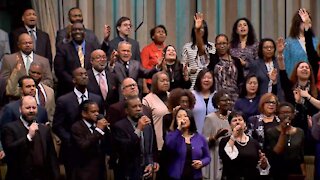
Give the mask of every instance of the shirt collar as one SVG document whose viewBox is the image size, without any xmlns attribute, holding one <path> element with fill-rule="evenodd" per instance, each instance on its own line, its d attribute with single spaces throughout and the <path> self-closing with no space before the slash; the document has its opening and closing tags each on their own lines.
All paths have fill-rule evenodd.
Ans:
<svg viewBox="0 0 320 180">
<path fill-rule="evenodd" d="M 91 123 L 84 119 L 83 120 L 84 122 L 88 128 L 91 128 L 92 125 L 96 125 L 93 123 Z"/>
<path fill-rule="evenodd" d="M 82 41 L 81 45 L 78 44 L 74 41 L 72 41 L 73 44 L 76 49 L 77 49 L 78 45 L 79 46 L 81 46 L 84 53 L 85 49 L 85 47 L 86 43 L 84 39 L 83 42 Z"/>
<path fill-rule="evenodd" d="M 20 119 L 24 126 L 28 129 L 29 129 L 29 124 L 26 120 L 25 121 L 21 115 L 20 118 Z"/>
<path fill-rule="evenodd" d="M 31 54 L 27 55 L 21 51 L 20 51 L 23 58 L 26 58 L 28 56 L 32 59 L 33 59 L 33 52 L 29 53 Z"/>
<path fill-rule="evenodd" d="M 86 95 L 85 96 L 88 100 L 88 93 L 87 88 L 83 94 L 78 90 L 76 89 L 78 88 L 74 88 L 74 92 L 78 98 L 81 98 L 82 95 Z"/>
<path fill-rule="evenodd" d="M 94 75 L 95 76 L 100 75 L 100 73 L 104 76 L 105 76 L 105 70 L 101 71 L 103 72 L 99 72 L 97 70 L 92 67 L 92 68 Z"/>
<path fill-rule="evenodd" d="M 26 27 L 28 34 L 30 30 L 34 30 L 32 31 L 36 32 L 36 26 L 33 28 L 31 28 L 27 26 L 25 26 L 25 29 Z"/>
<path fill-rule="evenodd" d="M 132 125 L 135 129 L 137 125 L 137 122 L 135 122 L 130 118 L 132 117 L 127 116 L 127 117 L 129 121 Z"/>
</svg>

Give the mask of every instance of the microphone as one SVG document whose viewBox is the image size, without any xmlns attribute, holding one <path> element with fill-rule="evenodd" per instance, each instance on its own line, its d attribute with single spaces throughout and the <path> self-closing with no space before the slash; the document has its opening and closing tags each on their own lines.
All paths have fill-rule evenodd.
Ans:
<svg viewBox="0 0 320 180">
<path fill-rule="evenodd" d="M 136 116 L 138 120 L 139 119 L 143 116 L 143 115 L 142 111 L 141 113 L 140 111 L 139 114 L 138 112 Z"/>
<path fill-rule="evenodd" d="M 104 115 L 100 114 L 99 113 L 97 117 L 97 121 L 98 121 L 105 118 Z M 108 125 L 106 126 L 109 131 L 110 131 L 110 127 Z"/>
</svg>

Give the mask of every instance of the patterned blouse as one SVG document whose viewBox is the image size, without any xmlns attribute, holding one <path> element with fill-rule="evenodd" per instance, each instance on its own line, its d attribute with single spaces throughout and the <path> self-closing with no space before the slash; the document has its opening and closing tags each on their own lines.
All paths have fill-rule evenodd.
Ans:
<svg viewBox="0 0 320 180">
<path fill-rule="evenodd" d="M 238 47 L 234 48 L 231 48 L 230 51 L 231 56 L 232 56 L 243 59 L 244 60 L 247 62 L 246 67 L 244 67 L 244 76 L 246 76 L 247 75 L 249 71 L 248 67 L 249 63 L 250 63 L 258 58 L 258 47 L 259 43 L 257 42 L 252 45 L 249 45 L 244 48 L 241 48 L 241 44 L 239 42 Z"/>
<path fill-rule="evenodd" d="M 231 97 L 231 99 L 233 103 L 237 100 L 239 93 L 239 89 L 237 85 L 238 75 L 238 71 L 232 59 L 228 60 L 227 60 L 220 58 L 220 60 L 215 66 L 214 70 L 214 74 L 215 90 L 217 91 L 221 90 L 225 90 Z"/>
<path fill-rule="evenodd" d="M 266 116 L 262 114 L 258 115 L 256 115 L 249 118 L 247 123 L 248 129 L 248 130 L 247 134 L 258 141 L 261 148 L 264 149 L 265 135 L 266 131 L 270 128 L 277 126 L 280 122 L 280 119 L 276 116 L 274 116 L 274 118 L 272 122 L 268 123 L 264 123 L 263 118 Z"/>
<path fill-rule="evenodd" d="M 206 68 L 209 63 L 209 61 L 205 62 L 205 57 L 206 55 L 209 60 L 209 54 L 215 54 L 216 51 L 214 43 L 210 42 L 208 42 L 211 47 L 207 46 L 206 47 L 206 54 L 201 56 L 198 55 L 198 49 L 196 45 L 194 46 L 192 46 L 192 42 L 189 42 L 184 45 L 182 53 L 182 58 L 181 63 L 184 64 L 188 64 L 189 70 L 196 69 L 196 73 L 190 74 L 190 79 L 192 84 L 190 89 L 193 90 L 195 83 L 196 78 L 199 72 L 204 68 Z"/>
</svg>

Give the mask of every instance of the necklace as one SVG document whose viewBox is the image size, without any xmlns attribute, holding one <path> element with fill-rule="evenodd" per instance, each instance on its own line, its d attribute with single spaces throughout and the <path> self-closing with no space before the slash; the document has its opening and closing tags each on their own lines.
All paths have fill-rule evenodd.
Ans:
<svg viewBox="0 0 320 180">
<path fill-rule="evenodd" d="M 245 136 L 245 140 L 246 141 L 242 142 L 236 139 L 237 144 L 239 144 L 241 146 L 246 146 L 249 140 L 250 139 L 246 137 L 248 136 Z"/>
<path fill-rule="evenodd" d="M 291 145 L 291 134 L 289 134 L 288 137 L 287 144 L 289 148 Z"/>
<path fill-rule="evenodd" d="M 218 114 L 219 112 L 218 117 L 222 120 L 227 120 L 229 113 L 229 111 L 226 115 L 222 115 L 219 111 Z"/>
</svg>

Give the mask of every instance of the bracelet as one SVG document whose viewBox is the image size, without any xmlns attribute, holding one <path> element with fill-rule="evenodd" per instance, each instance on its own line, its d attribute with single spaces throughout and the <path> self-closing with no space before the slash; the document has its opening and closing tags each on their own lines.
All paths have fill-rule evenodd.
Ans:
<svg viewBox="0 0 320 180">
<path fill-rule="evenodd" d="M 310 101 L 312 97 L 311 94 L 310 97 L 306 100 Z"/>
<path fill-rule="evenodd" d="M 232 135 L 231 134 L 230 138 L 232 141 L 236 141 L 235 137 Z"/>
</svg>

